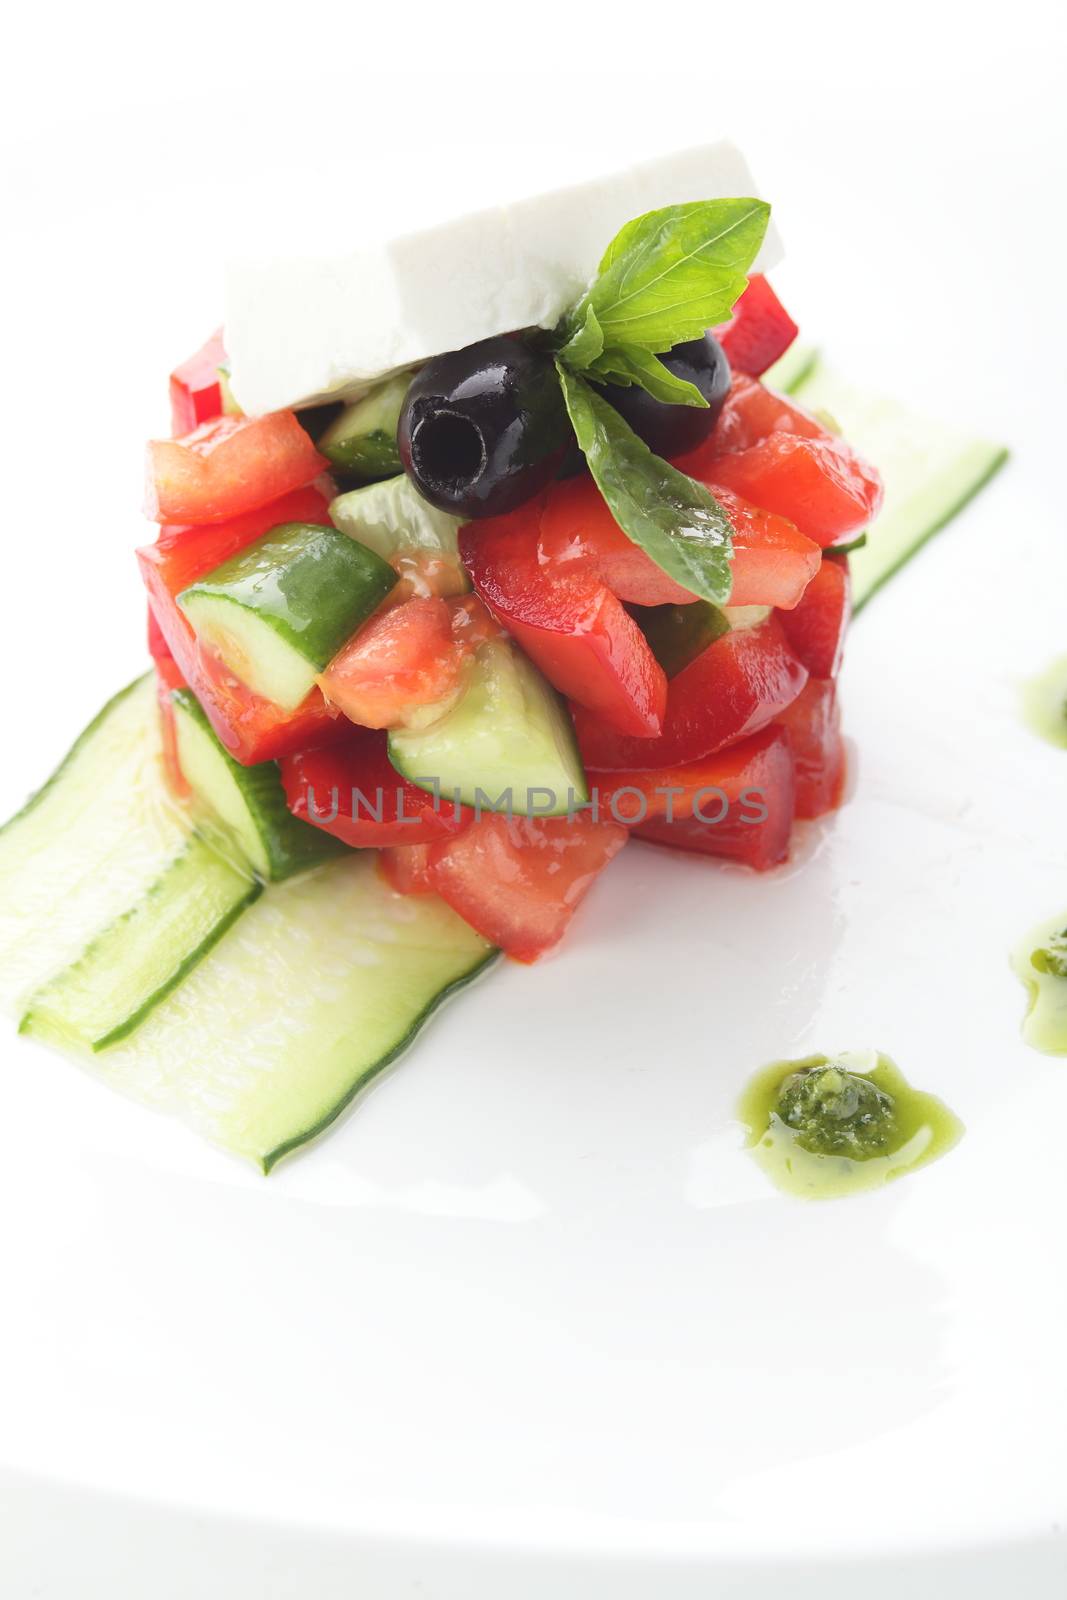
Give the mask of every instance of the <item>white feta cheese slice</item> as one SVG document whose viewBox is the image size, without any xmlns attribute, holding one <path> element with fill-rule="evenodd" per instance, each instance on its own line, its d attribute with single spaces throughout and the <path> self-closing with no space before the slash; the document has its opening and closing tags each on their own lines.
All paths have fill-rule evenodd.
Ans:
<svg viewBox="0 0 1067 1600">
<path fill-rule="evenodd" d="M 372 216 L 364 217 L 364 236 L 334 253 L 264 253 L 233 258 L 227 272 L 225 334 L 234 397 L 244 410 L 254 414 L 340 396 L 355 397 L 390 372 L 498 333 L 534 326 L 550 328 L 586 288 L 611 237 L 629 219 L 655 207 L 699 199 L 759 193 L 741 151 L 725 140 L 652 159 L 595 178 L 460 215 L 412 230 L 374 236 Z M 756 264 L 762 270 L 781 256 L 777 236 L 771 231 Z"/>
</svg>

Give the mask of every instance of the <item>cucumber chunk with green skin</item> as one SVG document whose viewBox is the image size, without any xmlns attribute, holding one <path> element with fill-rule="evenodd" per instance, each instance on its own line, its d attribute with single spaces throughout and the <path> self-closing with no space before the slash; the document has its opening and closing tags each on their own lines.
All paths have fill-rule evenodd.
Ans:
<svg viewBox="0 0 1067 1600">
<path fill-rule="evenodd" d="M 19 1031 L 55 1043 L 99 1052 L 130 1034 L 213 946 L 262 890 L 247 868 L 226 858 L 207 840 L 195 835 L 143 899 L 91 943 L 80 958 L 31 998 Z"/>
<path fill-rule="evenodd" d="M 214 649 L 232 673 L 251 690 L 285 710 L 295 710 L 314 687 L 315 678 L 396 585 L 396 572 L 379 556 L 332 527 L 301 523 L 280 524 L 179 595 L 179 604 L 201 642 Z"/>
<path fill-rule="evenodd" d="M 451 802 L 456 795 L 466 805 L 518 815 L 565 815 L 588 802 L 588 787 L 570 719 L 560 698 L 524 654 L 505 639 L 494 639 L 480 646 L 471 667 L 471 674 L 460 700 L 435 723 L 420 729 L 394 729 L 389 736 L 389 759 L 408 781 Z"/>
<path fill-rule="evenodd" d="M 630 608 L 652 651 L 668 678 L 675 676 L 721 636 L 731 630 L 724 608 L 702 599 L 689 604 L 666 604 L 649 607 L 634 606 Z"/>
<path fill-rule="evenodd" d="M 199 802 L 226 828 L 258 877 L 273 883 L 347 852 L 347 847 L 329 834 L 292 815 L 287 806 L 277 763 L 270 761 L 247 767 L 235 761 L 223 747 L 194 694 L 183 689 L 172 691 L 179 763 L 183 775 Z"/>
<path fill-rule="evenodd" d="M 186 848 L 193 824 L 186 810 L 168 795 L 162 775 L 159 725 L 154 677 L 151 673 L 115 695 L 83 733 L 50 780 L 0 832 L 0 1009 L 21 1016 L 27 997 L 82 954 L 88 945 L 142 898 Z"/>
<path fill-rule="evenodd" d="M 336 498 L 330 505 L 330 517 L 339 529 L 392 564 L 399 556 L 423 553 L 439 556 L 455 565 L 457 571 L 464 572 L 458 551 L 457 536 L 461 523 L 459 519 L 432 506 L 420 496 L 409 477 L 402 475 L 349 492 Z"/>
<path fill-rule="evenodd" d="M 397 444 L 397 430 L 400 414 L 411 379 L 408 372 L 390 378 L 359 400 L 345 407 L 323 432 L 318 441 L 319 450 L 335 465 L 369 480 L 386 478 L 403 471 Z"/>
<path fill-rule="evenodd" d="M 829 411 L 840 424 L 845 440 L 877 468 L 885 484 L 885 504 L 868 532 L 867 543 L 849 556 L 853 612 L 859 611 L 869 598 L 971 499 L 1007 460 L 1007 449 L 919 417 L 891 399 L 854 388 L 819 361 L 793 390 L 796 400 L 808 409 Z"/>
<path fill-rule="evenodd" d="M 405 1049 L 440 1002 L 491 962 L 495 952 L 436 896 L 404 897 L 390 890 L 377 872 L 372 852 L 357 852 L 264 892 L 216 946 L 131 1035 L 96 1058 L 110 1086 L 181 1119 L 212 1141 L 268 1170 L 283 1155 L 310 1140 L 332 1123 L 362 1088 Z"/>
</svg>

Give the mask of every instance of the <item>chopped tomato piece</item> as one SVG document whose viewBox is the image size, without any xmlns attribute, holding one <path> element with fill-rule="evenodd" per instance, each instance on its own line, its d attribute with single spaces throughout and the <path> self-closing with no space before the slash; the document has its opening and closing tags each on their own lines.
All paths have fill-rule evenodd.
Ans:
<svg viewBox="0 0 1067 1600">
<path fill-rule="evenodd" d="M 575 569 L 567 564 L 581 562 L 621 600 L 640 605 L 693 602 L 696 597 L 661 570 L 619 527 L 594 482 L 590 478 L 569 480 L 554 486 L 548 495 L 540 524 L 539 556 L 552 575 Z M 734 540 L 732 605 L 760 604 L 787 607 L 796 605 L 820 563 L 820 548 L 785 519 L 755 508 L 728 491 L 714 490 L 732 524 Z"/>
<path fill-rule="evenodd" d="M 330 712 L 317 688 L 294 713 L 286 713 L 241 685 L 213 656 L 201 648 L 176 599 L 183 589 L 275 526 L 286 521 L 326 521 L 326 502 L 319 492 L 308 487 L 242 517 L 206 527 L 166 527 L 155 544 L 136 551 L 158 629 L 189 686 L 194 690 L 223 745 L 241 764 L 253 764 L 341 736 L 350 725 Z"/>
<path fill-rule="evenodd" d="M 851 607 L 849 570 L 846 559 L 824 558 L 796 608 L 782 613 L 780 620 L 791 648 L 815 680 L 835 677 L 840 665 Z"/>
<path fill-rule="evenodd" d="M 716 489 L 715 494 L 726 511 L 732 525 L 733 541 L 731 605 L 768 605 L 788 609 L 797 606 L 820 565 L 821 551 L 816 543 L 801 533 L 788 519 L 753 506 L 726 490 Z"/>
<path fill-rule="evenodd" d="M 385 733 L 354 728 L 343 742 L 283 757 L 279 765 L 288 807 L 293 814 L 355 847 L 414 846 L 445 838 L 465 828 L 472 814 L 407 782 L 389 763 Z"/>
<path fill-rule="evenodd" d="M 703 482 L 714 477 L 713 462 L 723 454 L 748 449 L 772 433 L 781 432 L 814 439 L 827 439 L 833 437 L 814 416 L 744 373 L 734 373 L 723 409 L 711 434 L 700 446 L 675 460 L 676 467 Z"/>
<path fill-rule="evenodd" d="M 226 358 L 223 342 L 223 331 L 220 327 L 205 343 L 202 348 L 173 371 L 169 383 L 173 436 L 177 438 L 193 431 L 198 425 L 221 415 L 223 407 L 219 368 Z"/>
<path fill-rule="evenodd" d="M 378 865 L 382 875 L 393 889 L 402 894 L 427 894 L 435 892 L 430 871 L 430 855 L 432 847 L 428 844 L 403 844 L 384 848 L 380 852 Z"/>
<path fill-rule="evenodd" d="M 409 599 L 372 617 L 337 655 L 317 680 L 328 701 L 359 725 L 376 729 L 409 725 L 414 713 L 427 706 L 440 705 L 442 713 L 461 690 L 466 662 L 487 633 L 470 607 L 460 602 L 450 604 L 439 598 Z"/>
<path fill-rule="evenodd" d="M 557 689 L 579 702 L 620 732 L 649 737 L 659 731 L 666 699 L 666 678 L 638 627 L 614 594 L 579 562 L 553 573 L 538 561 L 538 540 L 541 504 L 538 499 L 505 517 L 484 519 L 460 530 L 460 552 L 482 601 Z"/>
<path fill-rule="evenodd" d="M 601 815 L 628 822 L 637 837 L 697 852 L 740 861 L 762 871 L 787 857 L 794 814 L 794 766 L 788 740 L 781 727 L 772 726 L 699 762 L 647 772 L 631 771 L 589 775 Z"/>
<path fill-rule="evenodd" d="M 662 733 L 655 738 L 622 737 L 581 707 L 573 711 L 581 751 L 586 767 L 601 770 L 651 770 L 697 761 L 755 732 L 777 718 L 801 691 L 809 675 L 788 647 L 778 621 L 773 616 L 759 626 L 732 631 L 718 639 L 670 681 Z"/>
<path fill-rule="evenodd" d="M 262 417 L 224 416 L 203 423 L 181 439 L 149 442 L 146 507 L 149 519 L 172 524 L 207 524 L 228 520 L 254 510 L 310 482 L 329 467 L 291 411 L 281 411 Z"/>
<path fill-rule="evenodd" d="M 754 274 L 735 305 L 732 321 L 714 332 L 734 370 L 758 376 L 774 363 L 794 341 L 799 330 L 777 297 L 766 278 L 760 274 Z"/>
<path fill-rule="evenodd" d="M 643 605 L 692 602 L 696 597 L 670 577 L 620 528 L 592 477 L 584 476 L 561 481 L 549 489 L 540 522 L 539 559 L 555 574 L 568 563 L 582 560 L 620 600 Z"/>
<path fill-rule="evenodd" d="M 716 486 L 727 488 L 756 505 L 790 519 L 799 530 L 825 548 L 866 525 L 876 515 L 882 500 L 882 483 L 877 474 L 840 439 L 803 437 L 776 431 L 748 449 L 719 456 L 708 466 L 708 479 L 714 492 Z"/>
<path fill-rule="evenodd" d="M 509 818 L 501 814 L 485 814 L 455 839 L 432 848 L 430 874 L 434 889 L 478 932 L 517 960 L 531 962 L 560 940 L 576 908 L 598 874 L 626 843 L 627 830 L 614 822 L 597 821 L 581 811 L 572 818 Z"/>
<path fill-rule="evenodd" d="M 842 800 L 846 774 L 845 748 L 841 734 L 835 684 L 832 680 L 812 679 L 803 692 L 778 720 L 787 735 L 794 759 L 796 783 L 796 816 L 802 818 L 814 818 L 839 806 Z"/>
</svg>

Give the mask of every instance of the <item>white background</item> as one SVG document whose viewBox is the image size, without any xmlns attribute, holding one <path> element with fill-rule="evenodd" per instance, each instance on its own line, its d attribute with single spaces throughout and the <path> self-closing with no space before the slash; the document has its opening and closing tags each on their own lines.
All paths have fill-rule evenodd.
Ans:
<svg viewBox="0 0 1067 1600">
<path fill-rule="evenodd" d="M 1 1048 L 0 1589 L 14 1600 L 229 1600 L 561 1595 L 565 1600 L 706 1594 L 776 1596 L 1060 1594 L 1065 1503 L 1063 1069 L 1017 1044 L 1020 998 L 1003 959 L 1014 933 L 1067 900 L 1061 767 L 1017 726 L 1013 683 L 1063 648 L 1067 556 L 1061 500 L 1065 340 L 1063 28 L 1052 7 L 757 6 L 373 8 L 352 4 L 287 10 L 216 5 L 54 8 L 8 20 L 0 97 L 4 520 L 0 811 L 10 811 L 108 694 L 142 665 L 142 601 L 129 549 L 149 533 L 139 516 L 142 439 L 166 425 L 166 373 L 219 321 L 222 252 L 251 214 L 290 232 L 328 227 L 311 176 L 339 163 L 338 217 L 428 150 L 491 166 L 534 144 L 635 153 L 729 132 L 749 154 L 787 243 L 778 286 L 806 329 L 856 378 L 1014 447 L 1011 472 L 858 626 L 845 679 L 848 729 L 861 749 L 856 799 L 796 870 L 757 885 L 633 849 L 602 889 L 565 953 L 532 975 L 510 972 L 443 1019 L 432 1049 L 413 1058 L 329 1144 L 264 1184 L 36 1051 Z M 884 1195 L 830 1211 L 772 1201 L 737 1148 L 729 1107 L 745 1071 L 770 1055 L 877 1042 L 964 1115 L 969 1137 L 951 1159 Z"/>
</svg>

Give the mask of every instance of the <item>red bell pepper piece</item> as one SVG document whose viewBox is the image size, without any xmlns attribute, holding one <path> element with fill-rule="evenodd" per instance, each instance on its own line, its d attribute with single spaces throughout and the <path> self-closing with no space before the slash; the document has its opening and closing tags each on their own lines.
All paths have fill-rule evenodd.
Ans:
<svg viewBox="0 0 1067 1600">
<path fill-rule="evenodd" d="M 193 431 L 198 425 L 222 415 L 223 405 L 219 368 L 226 360 L 221 327 L 205 343 L 200 349 L 172 372 L 169 383 L 173 436 L 177 438 Z"/>
<path fill-rule="evenodd" d="M 614 822 L 597 821 L 581 811 L 572 818 L 509 818 L 501 814 L 485 814 L 455 838 L 431 848 L 429 876 L 435 891 L 477 931 L 518 961 L 532 962 L 561 939 L 576 908 L 598 874 L 626 843 L 628 830 Z"/>
<path fill-rule="evenodd" d="M 841 805 L 847 772 L 845 749 L 841 734 L 835 684 L 832 680 L 812 678 L 799 698 L 777 719 L 788 738 L 794 759 L 796 784 L 796 816 L 802 818 L 814 818 Z"/>
<path fill-rule="evenodd" d="M 557 689 L 573 698 L 618 732 L 647 737 L 659 732 L 666 700 L 666 678 L 642 634 L 619 600 L 581 563 L 568 564 L 557 573 L 542 566 L 537 556 L 541 502 L 537 499 L 509 515 L 466 525 L 460 532 L 460 553 L 482 601 Z"/>
<path fill-rule="evenodd" d="M 137 557 L 159 630 L 188 685 L 193 689 L 224 746 L 240 763 L 250 765 L 342 736 L 350 725 L 330 712 L 319 690 L 315 690 L 295 712 L 288 714 L 250 691 L 223 668 L 221 662 L 200 648 L 193 631 L 176 601 L 183 589 L 276 525 L 288 521 L 325 521 L 327 502 L 317 490 L 307 488 L 227 523 L 203 527 L 167 527 L 156 544 L 138 549 Z"/>
<path fill-rule="evenodd" d="M 647 772 L 631 771 L 589 775 L 601 815 L 628 821 L 636 837 L 701 853 L 739 861 L 763 871 L 787 857 L 794 814 L 794 764 L 787 737 L 781 727 L 773 726 L 696 763 Z"/>
<path fill-rule="evenodd" d="M 309 483 L 330 467 L 291 411 L 282 411 L 259 417 L 223 416 L 203 423 L 180 439 L 149 442 L 145 508 L 149 519 L 163 523 L 204 525 L 229 520 L 265 505 Z"/>
<path fill-rule="evenodd" d="M 282 757 L 279 766 L 290 812 L 354 847 L 417 846 L 449 837 L 467 827 L 473 813 L 440 799 L 405 780 L 388 761 L 386 734 L 370 729 L 351 729 L 343 742 Z"/>
<path fill-rule="evenodd" d="M 755 273 L 735 305 L 732 321 L 714 332 L 722 346 L 733 370 L 758 376 L 770 367 L 789 347 L 797 336 L 798 328 L 778 299 L 765 276 Z"/>
<path fill-rule="evenodd" d="M 840 666 L 851 607 L 851 586 L 847 558 L 824 558 L 797 607 L 781 613 L 780 621 L 791 648 L 815 680 L 835 677 Z"/>
<path fill-rule="evenodd" d="M 662 734 L 644 739 L 621 736 L 585 709 L 574 707 L 574 719 L 585 767 L 600 770 L 653 770 L 697 761 L 754 733 L 777 718 L 800 693 L 809 674 L 789 648 L 779 622 L 773 616 L 757 627 L 734 630 L 718 639 L 670 681 Z"/>
</svg>

